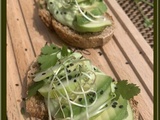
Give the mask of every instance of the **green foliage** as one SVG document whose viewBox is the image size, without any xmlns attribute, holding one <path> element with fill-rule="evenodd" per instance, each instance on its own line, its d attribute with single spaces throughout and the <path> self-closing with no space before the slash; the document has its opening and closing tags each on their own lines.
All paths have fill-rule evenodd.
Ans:
<svg viewBox="0 0 160 120">
<path fill-rule="evenodd" d="M 61 49 L 55 46 L 56 45 L 51 44 L 50 46 L 48 45 L 44 46 L 41 50 L 41 54 L 38 58 L 37 60 L 40 65 L 40 69 L 41 71 L 45 70 L 50 67 L 55 65 L 57 63 L 58 57 L 57 59 L 57 54 L 60 50 Z"/>
<path fill-rule="evenodd" d="M 153 25 L 153 21 L 147 18 L 145 18 L 144 25 L 146 27 L 152 27 Z"/>
<path fill-rule="evenodd" d="M 38 89 L 39 89 L 46 83 L 43 81 L 39 81 L 41 82 L 34 82 L 34 84 L 29 87 L 28 92 L 27 98 L 31 98 L 30 97 L 35 95 L 37 93 Z"/>
<path fill-rule="evenodd" d="M 52 55 L 50 54 L 48 55 L 43 55 L 39 56 L 38 61 L 37 59 L 38 63 L 42 64 L 40 66 L 41 71 L 45 70 L 50 67 L 55 65 L 56 64 L 58 59 L 56 54 Z"/>
<path fill-rule="evenodd" d="M 140 89 L 137 85 L 136 87 L 136 84 L 131 83 L 129 85 L 127 80 L 121 80 L 123 81 L 118 81 L 117 86 L 117 88 L 115 92 L 116 94 L 116 100 L 117 98 L 117 101 L 120 96 L 121 95 L 124 99 L 128 100 L 132 98 L 138 94 L 140 93 Z"/>
<path fill-rule="evenodd" d="M 59 49 L 59 48 L 52 44 L 49 46 L 50 45 L 45 45 L 41 50 L 42 54 L 51 54 L 56 52 L 61 49 Z"/>
<path fill-rule="evenodd" d="M 153 21 L 148 18 L 144 13 L 141 8 L 140 9 L 139 3 L 142 2 L 145 4 L 150 5 L 148 6 L 154 7 L 153 3 L 146 0 L 133 0 L 136 4 L 138 8 L 144 19 L 144 26 L 147 27 L 153 27 Z"/>
<path fill-rule="evenodd" d="M 61 50 L 61 55 L 64 57 L 69 55 L 68 48 L 65 46 L 63 46 Z"/>
</svg>

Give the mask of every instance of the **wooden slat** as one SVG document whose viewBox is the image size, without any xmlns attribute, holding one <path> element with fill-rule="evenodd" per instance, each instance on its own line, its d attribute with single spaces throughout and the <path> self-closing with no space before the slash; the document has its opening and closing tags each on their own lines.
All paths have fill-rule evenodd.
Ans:
<svg viewBox="0 0 160 120">
<path fill-rule="evenodd" d="M 127 33 L 126 35 L 126 31 L 123 27 L 119 22 L 116 17 L 114 17 L 113 13 L 110 13 L 113 17 L 116 24 L 116 28 L 114 34 L 114 39 L 116 43 L 119 47 L 120 49 L 123 53 L 127 60 L 134 70 L 136 74 L 139 78 L 139 79 L 143 84 L 143 85 L 149 94 L 152 99 L 153 95 L 153 72 L 152 70 L 145 59 L 144 58 L 133 42 L 131 41 L 132 39 Z M 154 52 L 151 49 L 150 47 L 150 52 Z M 142 42 L 140 45 L 143 46 Z M 145 67 L 145 72 L 144 70 Z M 152 64 L 153 66 L 153 63 Z"/>
<path fill-rule="evenodd" d="M 62 44 L 61 43 L 61 41 L 57 40 L 60 38 L 55 34 L 53 34 L 53 31 L 49 30 L 44 24 L 41 20 L 38 15 L 38 5 L 36 0 L 32 0 L 28 1 L 24 0 L 19 0 L 19 4 L 21 9 L 22 14 L 23 12 L 24 22 L 25 22 L 28 33 L 31 40 L 31 42 L 33 45 L 34 50 L 37 56 L 40 52 L 40 48 L 44 46 L 46 42 L 53 42 L 58 45 Z"/>
<path fill-rule="evenodd" d="M 112 65 L 112 66 L 118 75 L 118 78 L 122 80 L 127 80 L 136 84 L 140 87 L 141 91 L 141 93 L 136 97 L 135 97 L 138 102 L 139 102 L 139 107 L 138 105 L 139 110 L 142 115 L 144 119 L 145 120 L 150 120 L 152 118 L 153 114 L 153 103 L 145 89 L 139 80 L 131 66 L 128 64 L 126 64 L 127 60 L 123 54 L 120 49 L 117 45 L 114 39 L 112 39 L 109 43 L 104 46 L 103 47 L 102 49 L 104 56 L 108 57 L 105 59 L 109 59 L 110 61 L 110 65 Z M 106 53 L 103 52 L 107 51 Z M 144 108 L 145 105 L 145 110 Z"/>
<path fill-rule="evenodd" d="M 105 0 L 105 1 L 114 15 L 125 29 L 126 30 L 126 34 L 128 34 L 131 38 L 131 39 L 136 46 L 138 50 L 142 52 L 143 54 L 144 59 L 147 61 L 152 70 L 153 70 L 153 53 L 150 46 L 147 43 L 143 37 L 134 25 L 129 18 L 122 9 L 119 5 L 116 0 Z"/>
<path fill-rule="evenodd" d="M 7 22 L 11 37 L 11 41 L 13 44 L 13 50 L 15 54 L 16 60 L 18 64 L 18 69 L 20 73 L 21 78 L 22 80 L 24 79 L 26 75 L 26 71 L 28 70 L 28 66 L 30 65 L 33 60 L 35 55 L 34 54 L 32 46 L 30 42 L 30 38 L 29 38 L 27 30 L 25 25 L 23 16 L 22 15 L 21 10 L 17 2 L 18 1 L 13 0 L 9 0 L 8 2 L 7 0 Z"/>
<path fill-rule="evenodd" d="M 7 114 L 9 114 L 8 119 L 9 120 L 17 120 L 21 119 L 22 120 L 23 118 L 20 111 L 21 107 L 22 98 L 21 97 L 21 92 L 18 92 L 22 90 L 22 84 L 20 80 L 20 76 L 19 76 L 16 64 L 16 59 L 15 61 L 13 50 L 11 44 L 11 42 L 8 30 L 7 28 Z M 11 59 L 12 61 L 12 62 L 10 61 Z"/>
</svg>

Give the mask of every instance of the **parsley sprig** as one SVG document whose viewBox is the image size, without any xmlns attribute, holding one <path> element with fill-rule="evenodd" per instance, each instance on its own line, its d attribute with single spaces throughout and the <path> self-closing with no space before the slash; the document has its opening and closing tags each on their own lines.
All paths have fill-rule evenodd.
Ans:
<svg viewBox="0 0 160 120">
<path fill-rule="evenodd" d="M 120 96 L 121 95 L 124 99 L 128 100 L 132 98 L 140 93 L 140 89 L 137 85 L 136 87 L 136 84 L 130 83 L 129 84 L 127 80 L 121 80 L 123 81 L 118 81 L 117 86 L 117 88 L 115 92 L 116 94 L 116 98 L 117 100 Z"/>
</svg>

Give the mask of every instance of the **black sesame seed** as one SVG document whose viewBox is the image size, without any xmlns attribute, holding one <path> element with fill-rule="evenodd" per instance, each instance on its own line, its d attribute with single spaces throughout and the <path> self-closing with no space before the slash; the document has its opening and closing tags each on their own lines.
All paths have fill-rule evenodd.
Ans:
<svg viewBox="0 0 160 120">
<path fill-rule="evenodd" d="M 76 78 L 75 80 L 74 78 L 74 82 L 77 82 Z"/>
<path fill-rule="evenodd" d="M 38 63 L 39 67 L 41 64 L 42 63 Z"/>
<path fill-rule="evenodd" d="M 53 4 L 51 1 L 50 4 Z"/>
<path fill-rule="evenodd" d="M 60 11 L 56 11 L 56 14 L 60 13 L 58 12 Z"/>
<path fill-rule="evenodd" d="M 56 88 L 52 87 L 52 90 Z"/>
<path fill-rule="evenodd" d="M 72 78 L 71 74 L 70 76 L 69 74 L 68 79 L 71 80 Z"/>
<path fill-rule="evenodd" d="M 56 49 L 56 47 L 51 48 L 54 49 Z"/>
<path fill-rule="evenodd" d="M 94 70 L 97 70 L 95 67 Z"/>
<path fill-rule="evenodd" d="M 60 12 L 61 15 L 64 13 Z"/>
<path fill-rule="evenodd" d="M 103 52 L 98 52 L 101 57 L 102 53 Z"/>
<path fill-rule="evenodd" d="M 101 96 L 104 92 L 102 89 L 100 92 Z"/>
<path fill-rule="evenodd" d="M 75 77 L 79 77 L 80 74 L 79 73 L 75 75 Z"/>
<path fill-rule="evenodd" d="M 49 79 L 49 77 L 45 78 L 48 79 Z"/>
<path fill-rule="evenodd" d="M 59 86 L 60 84 L 61 83 L 56 84 Z"/>
<path fill-rule="evenodd" d="M 27 98 L 22 98 L 23 101 L 27 100 L 25 99 Z"/>
<path fill-rule="evenodd" d="M 113 108 L 116 108 L 116 105 L 112 105 Z"/>
<path fill-rule="evenodd" d="M 119 88 L 115 87 L 115 90 Z"/>
<path fill-rule="evenodd" d="M 123 105 L 120 105 L 119 108 L 123 108 Z"/>
<path fill-rule="evenodd" d="M 19 86 L 19 84 L 14 84 L 17 86 Z"/>
<path fill-rule="evenodd" d="M 93 103 L 94 101 L 93 97 L 92 99 L 91 97 L 89 100 L 90 103 Z"/>
<path fill-rule="evenodd" d="M 73 101 L 71 98 L 70 101 Z"/>
<path fill-rule="evenodd" d="M 67 12 L 64 12 L 64 14 L 67 14 Z"/>
<path fill-rule="evenodd" d="M 129 64 L 129 62 L 124 63 L 127 64 Z"/>
<path fill-rule="evenodd" d="M 71 63 L 70 66 L 73 66 L 75 64 Z"/>
<path fill-rule="evenodd" d="M 63 105 L 62 108 L 63 109 L 67 106 Z"/>
<path fill-rule="evenodd" d="M 105 107 L 108 107 L 108 104 L 106 104 Z"/>
<path fill-rule="evenodd" d="M 70 73 L 71 71 L 72 70 L 68 70 L 67 68 L 67 72 Z"/>
<path fill-rule="evenodd" d="M 82 59 L 84 57 L 82 56 L 79 58 Z"/>
<path fill-rule="evenodd" d="M 69 65 L 65 66 L 68 68 L 69 68 Z"/>
<path fill-rule="evenodd" d="M 118 103 L 117 102 L 113 102 L 113 105 L 117 105 Z"/>
<path fill-rule="evenodd" d="M 82 100 L 82 98 L 78 98 L 78 101 L 81 102 Z"/>
<path fill-rule="evenodd" d="M 115 79 L 113 79 L 112 82 L 115 82 Z"/>
<path fill-rule="evenodd" d="M 115 97 L 117 95 L 114 94 L 111 96 Z"/>
<path fill-rule="evenodd" d="M 142 54 L 142 51 L 140 51 L 139 54 Z"/>
<path fill-rule="evenodd" d="M 47 73 L 42 73 L 42 75 L 45 75 Z"/>
</svg>

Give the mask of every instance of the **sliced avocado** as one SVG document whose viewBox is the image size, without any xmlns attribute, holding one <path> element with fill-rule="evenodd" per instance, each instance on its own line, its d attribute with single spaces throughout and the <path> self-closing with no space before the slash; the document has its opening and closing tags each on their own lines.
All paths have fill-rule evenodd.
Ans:
<svg viewBox="0 0 160 120">
<path fill-rule="evenodd" d="M 109 107 L 108 105 L 108 109 L 106 109 L 103 113 L 99 114 L 96 118 L 96 116 L 90 119 L 91 120 L 133 120 L 132 111 L 131 111 L 129 102 L 121 97 L 116 101 L 113 101 L 110 105 Z"/>
<path fill-rule="evenodd" d="M 110 102 L 113 97 L 113 96 L 110 95 L 111 91 L 111 89 L 110 84 L 112 83 L 112 79 L 109 77 L 101 73 L 97 73 L 96 76 L 96 81 L 93 87 L 93 89 L 95 89 L 96 90 L 98 99 L 97 100 L 94 104 L 93 106 L 89 107 L 88 108 L 88 114 L 91 115 L 95 113 L 95 110 L 97 113 L 97 111 L 102 104 L 107 103 L 105 104 L 110 103 Z M 72 105 L 72 107 L 74 115 L 74 120 L 86 119 L 86 108 L 78 107 L 76 105 Z M 77 101 L 74 101 L 80 104 L 85 105 L 85 103 L 84 96 L 81 96 L 82 100 L 80 101 L 79 102 L 77 98 Z M 91 102 L 88 96 L 89 95 L 86 95 L 88 104 L 92 104 L 89 102 Z M 58 115 L 60 118 L 60 115 L 62 115 L 61 111 Z M 66 106 L 66 109 L 68 109 L 68 105 L 64 105 Z M 103 90 L 103 94 L 102 92 Z"/>
<path fill-rule="evenodd" d="M 109 20 L 104 20 L 106 21 L 92 22 L 86 24 L 80 25 L 79 25 L 75 23 L 73 23 L 75 27 L 76 30 L 80 32 L 98 32 L 103 30 L 106 26 L 111 25 L 111 21 Z"/>
<path fill-rule="evenodd" d="M 104 1 L 100 0 L 77 0 L 78 4 L 78 8 L 75 2 L 70 2 L 66 4 L 63 4 L 66 2 L 61 2 L 54 0 L 47 0 L 47 7 L 48 9 L 54 17 L 57 20 L 64 25 L 68 26 L 73 29 L 79 32 L 98 32 L 103 30 L 106 26 L 112 24 L 110 23 L 112 22 L 108 23 L 108 20 L 104 22 L 103 22 L 100 20 L 96 18 L 100 16 L 103 17 L 105 16 L 103 14 L 107 11 L 107 7 Z M 92 24 L 93 21 L 95 21 L 98 23 L 94 23 L 95 25 Z M 63 6 L 68 5 L 65 7 Z M 68 6 L 70 7 L 67 7 Z"/>
</svg>

